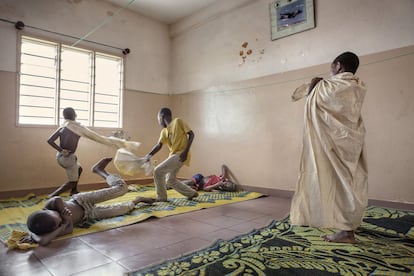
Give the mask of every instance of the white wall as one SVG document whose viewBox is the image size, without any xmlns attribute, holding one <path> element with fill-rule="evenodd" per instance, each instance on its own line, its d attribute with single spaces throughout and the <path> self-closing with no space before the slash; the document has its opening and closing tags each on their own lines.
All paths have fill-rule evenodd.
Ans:
<svg viewBox="0 0 414 276">
<path fill-rule="evenodd" d="M 125 59 L 125 85 L 126 89 L 157 93 L 168 94 L 169 88 L 170 48 L 169 29 L 167 25 L 137 14 L 127 10 L 123 10 L 90 36 L 86 39 L 121 48 L 130 48 L 131 52 Z M 104 1 L 98 0 L 79 1 L 49 0 L 0 0 L 0 18 L 15 22 L 22 21 L 27 25 L 77 37 L 81 37 L 87 34 L 107 18 L 115 13 L 119 8 Z M 16 58 L 17 42 L 17 31 L 11 23 L 0 22 L 0 71 L 17 72 Z M 25 27 L 24 32 L 41 35 L 46 38 L 57 38 L 72 45 L 76 40 L 37 31 L 32 28 Z M 120 51 L 92 44 L 82 44 L 78 46 L 84 46 L 120 54 Z"/>
<path fill-rule="evenodd" d="M 271 42 L 270 33 L 269 0 L 228 0 L 221 1 L 198 13 L 171 26 L 172 48 L 172 65 L 174 69 L 171 81 L 171 93 L 183 93 L 200 89 L 206 89 L 219 85 L 273 74 L 330 62 L 333 57 L 346 50 L 355 51 L 359 56 L 407 46 L 414 44 L 414 0 L 314 0 L 316 28 Z M 246 64 L 239 66 L 241 59 L 239 54 L 242 42 L 248 42 L 254 54 L 246 59 Z M 259 53 L 264 49 L 264 54 Z"/>
</svg>

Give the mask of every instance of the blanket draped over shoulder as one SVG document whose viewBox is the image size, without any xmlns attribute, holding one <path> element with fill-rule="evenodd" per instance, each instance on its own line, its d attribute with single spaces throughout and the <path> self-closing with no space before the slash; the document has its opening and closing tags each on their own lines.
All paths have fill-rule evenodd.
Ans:
<svg viewBox="0 0 414 276">
<path fill-rule="evenodd" d="M 362 105 L 366 91 L 366 85 L 351 73 L 345 72 L 336 75 L 326 80 L 320 80 L 308 95 L 309 84 L 303 85 L 296 90 L 291 98 L 295 101 L 307 95 L 304 116 L 304 125 L 303 148 L 301 159 L 299 177 L 291 208 L 291 224 L 315 227 L 335 228 L 342 230 L 354 230 L 359 226 L 362 220 L 364 210 L 367 205 L 367 170 L 364 152 L 365 129 L 361 114 Z"/>
<path fill-rule="evenodd" d="M 142 143 L 134 141 L 128 141 L 115 137 L 109 137 L 103 136 L 82 125 L 78 122 L 70 120 L 65 120 L 62 126 L 67 128 L 79 136 L 87 138 L 101 144 L 117 148 L 118 149 L 114 159 L 114 164 L 118 171 L 122 174 L 126 175 L 133 176 L 139 172 L 144 169 L 147 176 L 152 168 L 151 163 L 144 158 L 137 157 L 134 153 Z"/>
</svg>

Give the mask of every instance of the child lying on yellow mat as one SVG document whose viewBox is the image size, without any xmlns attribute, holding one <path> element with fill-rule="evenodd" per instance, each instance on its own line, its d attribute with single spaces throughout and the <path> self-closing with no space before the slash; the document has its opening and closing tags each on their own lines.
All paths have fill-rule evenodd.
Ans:
<svg viewBox="0 0 414 276">
<path fill-rule="evenodd" d="M 126 182 L 117 175 L 106 172 L 105 168 L 113 158 L 104 158 L 93 166 L 92 171 L 104 178 L 110 187 L 94 191 L 80 193 L 72 195 L 71 199 L 64 201 L 60 196 L 55 196 L 48 200 L 42 210 L 36 211 L 29 216 L 27 220 L 27 226 L 30 232 L 19 240 L 22 243 L 27 243 L 31 244 L 36 243 L 40 245 L 46 245 L 57 237 L 72 233 L 74 226 L 83 221 L 89 219 L 100 219 L 123 215 L 133 210 L 136 204 L 140 202 L 149 203 L 153 203 L 154 199 L 142 197 L 137 197 L 132 201 L 119 203 L 108 205 L 96 205 L 96 203 L 103 202 L 124 195 L 128 190 Z"/>
</svg>

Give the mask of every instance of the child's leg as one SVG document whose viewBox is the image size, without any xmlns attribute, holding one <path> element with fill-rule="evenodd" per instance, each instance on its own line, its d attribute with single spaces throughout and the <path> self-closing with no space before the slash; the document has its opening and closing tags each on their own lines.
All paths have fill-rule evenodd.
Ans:
<svg viewBox="0 0 414 276">
<path fill-rule="evenodd" d="M 186 185 L 194 189 L 196 188 L 196 186 L 193 180 L 189 179 L 185 179 L 187 180 L 182 180 L 181 182 Z"/>
<path fill-rule="evenodd" d="M 101 219 L 113 217 L 123 215 L 128 213 L 134 209 L 135 205 L 139 203 L 139 202 L 143 202 L 149 204 L 151 204 L 155 202 L 155 200 L 150 198 L 143 197 L 137 196 L 133 201 L 127 202 L 118 203 L 109 205 L 105 205 L 95 206 L 92 211 L 90 217 L 94 219 Z"/>
<path fill-rule="evenodd" d="M 101 202 L 115 198 L 124 195 L 128 190 L 126 182 L 117 175 L 113 174 L 109 174 L 105 169 L 107 165 L 111 162 L 112 158 L 104 158 L 97 163 L 93 166 L 92 171 L 97 174 L 104 178 L 110 187 L 111 188 L 107 188 L 94 191 L 81 193 L 73 195 L 73 197 L 80 205 L 89 210 L 93 208 L 95 204 Z"/>
<path fill-rule="evenodd" d="M 156 190 L 157 196 L 157 201 L 167 201 L 167 197 L 166 184 L 165 182 L 166 176 L 170 170 L 170 158 L 168 158 L 162 162 L 157 166 L 155 167 L 154 172 L 154 182 Z"/>
<path fill-rule="evenodd" d="M 71 195 L 79 193 L 78 189 L 77 191 L 77 186 L 78 182 L 76 182 L 76 183 L 72 188 L 70 194 Z M 79 179 L 81 175 L 83 170 L 79 163 L 78 164 L 79 168 L 78 169 L 78 179 Z"/>
<path fill-rule="evenodd" d="M 106 179 L 109 174 L 110 173 L 107 173 L 105 169 L 108 164 L 112 161 L 112 158 L 103 158 L 92 167 L 92 171 L 97 174 Z"/>
<path fill-rule="evenodd" d="M 79 172 L 80 164 L 78 163 L 76 155 L 73 154 L 65 157 L 61 153 L 57 153 L 57 161 L 60 166 L 64 168 L 68 178 L 68 181 L 66 182 L 47 197 L 51 197 L 56 196 L 58 195 L 69 190 L 73 191 L 77 191 L 76 187 L 77 187 L 78 182 L 80 174 Z M 72 191 L 71 194 L 73 194 Z"/>
<path fill-rule="evenodd" d="M 55 191 L 48 195 L 48 199 L 49 198 L 56 196 L 69 190 L 76 189 L 77 183 L 79 182 L 75 181 L 68 181 L 63 184 L 57 189 Z"/>
<path fill-rule="evenodd" d="M 88 204 L 94 204 L 116 198 L 121 196 L 128 192 L 128 187 L 125 181 L 118 176 L 114 174 L 109 174 L 106 179 L 107 183 L 112 187 L 97 190 L 88 192 L 84 192 L 77 194 L 73 195 L 73 198 L 80 203 L 79 200 L 82 200 L 82 202 L 88 202 Z"/>
<path fill-rule="evenodd" d="M 177 153 L 176 155 L 172 155 L 168 160 L 169 160 L 167 177 L 166 182 L 168 185 L 181 194 L 185 196 L 190 199 L 191 199 L 198 196 L 198 192 L 176 179 L 176 175 L 181 167 L 182 167 L 183 163 L 179 161 L 179 156 Z"/>
</svg>

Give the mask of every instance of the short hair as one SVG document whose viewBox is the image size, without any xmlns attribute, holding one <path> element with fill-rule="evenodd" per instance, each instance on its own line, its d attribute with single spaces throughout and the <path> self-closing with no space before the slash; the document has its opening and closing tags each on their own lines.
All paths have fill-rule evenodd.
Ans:
<svg viewBox="0 0 414 276">
<path fill-rule="evenodd" d="M 203 180 L 204 176 L 201 174 L 199 173 L 195 175 L 191 178 L 195 181 L 196 184 L 202 183 L 200 182 Z"/>
<path fill-rule="evenodd" d="M 171 117 L 172 115 L 172 113 L 170 109 L 166 107 L 164 107 L 160 109 L 159 114 L 162 115 L 166 116 L 167 117 Z"/>
<path fill-rule="evenodd" d="M 352 72 L 354 75 L 357 70 L 359 66 L 359 59 L 357 55 L 351 52 L 344 52 L 334 59 L 333 63 L 341 62 L 340 63 L 345 72 Z"/>
<path fill-rule="evenodd" d="M 27 220 L 27 226 L 29 230 L 33 233 L 37 235 L 41 235 L 52 232 L 56 229 L 56 224 L 54 219 L 47 213 L 43 210 L 38 210 L 29 215 L 28 219 Z"/>
<path fill-rule="evenodd" d="M 68 107 L 63 110 L 63 115 L 64 119 L 75 120 L 76 116 L 76 114 L 75 110 L 71 107 Z"/>
</svg>

